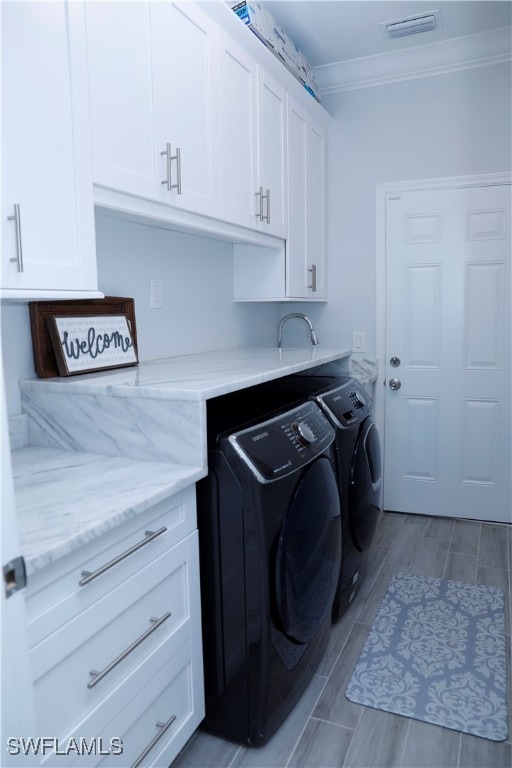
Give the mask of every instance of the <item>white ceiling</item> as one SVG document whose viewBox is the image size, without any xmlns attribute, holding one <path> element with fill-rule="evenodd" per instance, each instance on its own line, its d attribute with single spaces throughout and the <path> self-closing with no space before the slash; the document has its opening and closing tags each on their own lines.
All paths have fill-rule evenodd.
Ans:
<svg viewBox="0 0 512 768">
<path fill-rule="evenodd" d="M 438 2 L 434 0 L 417 1 L 409 0 L 264 0 L 267 8 L 304 54 L 313 67 L 398 51 L 416 46 L 422 46 L 509 26 L 512 20 L 512 2 L 508 0 L 453 0 Z M 441 11 L 442 28 L 431 31 L 393 40 L 386 39 L 379 27 L 379 23 L 438 9 Z"/>
</svg>

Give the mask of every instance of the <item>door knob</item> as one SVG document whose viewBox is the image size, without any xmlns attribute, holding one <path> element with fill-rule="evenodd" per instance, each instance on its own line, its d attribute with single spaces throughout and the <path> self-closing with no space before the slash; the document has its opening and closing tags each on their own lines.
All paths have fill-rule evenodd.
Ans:
<svg viewBox="0 0 512 768">
<path fill-rule="evenodd" d="M 392 378 L 389 382 L 389 386 L 392 390 L 396 390 L 400 389 L 401 385 L 401 381 L 400 380 L 396 378 Z"/>
</svg>

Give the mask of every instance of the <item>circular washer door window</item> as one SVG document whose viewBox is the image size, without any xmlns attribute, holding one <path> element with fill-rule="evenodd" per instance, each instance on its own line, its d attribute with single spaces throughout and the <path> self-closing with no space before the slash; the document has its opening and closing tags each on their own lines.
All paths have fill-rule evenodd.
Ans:
<svg viewBox="0 0 512 768">
<path fill-rule="evenodd" d="M 304 644 L 312 640 L 331 608 L 338 580 L 341 561 L 341 525 L 339 492 L 331 462 L 324 456 L 312 463 L 300 480 L 290 504 L 281 532 L 277 549 L 276 572 L 276 601 L 282 631 L 293 641 Z"/>
</svg>

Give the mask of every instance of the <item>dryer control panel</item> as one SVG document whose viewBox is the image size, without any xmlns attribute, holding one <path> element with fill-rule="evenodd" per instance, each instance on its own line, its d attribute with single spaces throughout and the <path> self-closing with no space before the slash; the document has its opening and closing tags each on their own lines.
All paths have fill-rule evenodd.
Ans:
<svg viewBox="0 0 512 768">
<path fill-rule="evenodd" d="M 261 483 L 273 482 L 300 469 L 321 454 L 334 441 L 334 430 L 316 403 L 310 401 L 248 428 L 235 432 L 226 438 L 242 460 Z"/>
<path fill-rule="evenodd" d="M 341 386 L 324 393 L 315 395 L 315 399 L 323 410 L 327 413 L 338 428 L 344 428 L 351 427 L 355 424 L 362 421 L 372 412 L 373 404 L 373 400 L 367 391 L 354 379 L 351 379 Z"/>
</svg>

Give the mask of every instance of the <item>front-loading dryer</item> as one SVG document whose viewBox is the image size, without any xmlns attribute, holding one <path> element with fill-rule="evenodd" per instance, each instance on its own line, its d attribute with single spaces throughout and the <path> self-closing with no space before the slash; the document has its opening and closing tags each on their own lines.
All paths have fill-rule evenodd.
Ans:
<svg viewBox="0 0 512 768">
<path fill-rule="evenodd" d="M 336 592 L 342 552 L 339 496 L 333 454 L 334 430 L 316 403 L 311 401 L 285 411 L 264 416 L 252 400 L 225 397 L 208 402 L 207 418 L 209 426 L 208 476 L 198 484 L 198 508 L 206 711 L 203 727 L 224 738 L 255 745 L 264 743 L 284 720 L 304 690 L 322 656 L 330 634 L 332 606 Z"/>
<path fill-rule="evenodd" d="M 374 536 L 381 508 L 382 478 L 381 448 L 378 431 L 373 419 L 373 400 L 370 395 L 356 379 L 348 377 L 320 379 L 316 382 L 311 382 L 311 377 L 301 377 L 310 380 L 303 383 L 312 388 L 310 396 L 322 409 L 335 429 L 336 435 L 335 443 L 342 510 L 344 541 L 343 557 L 338 586 L 333 606 L 333 621 L 339 620 L 358 591 L 367 563 L 369 548 Z"/>
<path fill-rule="evenodd" d="M 338 584 L 333 606 L 333 621 L 337 621 L 343 614 L 357 593 L 362 581 L 368 558 L 368 550 L 374 535 L 381 507 L 382 463 L 379 436 L 373 417 L 373 399 L 357 379 L 346 376 L 317 376 L 313 374 L 293 374 L 252 388 L 254 400 L 271 407 L 283 407 L 309 400 L 317 403 L 335 430 L 335 454 L 342 515 L 341 519 L 343 551 Z"/>
</svg>

